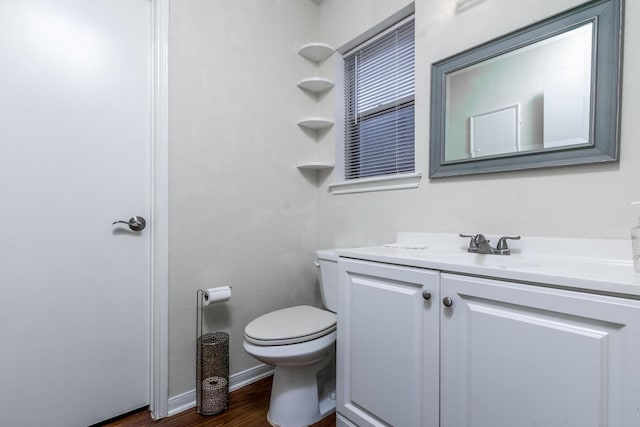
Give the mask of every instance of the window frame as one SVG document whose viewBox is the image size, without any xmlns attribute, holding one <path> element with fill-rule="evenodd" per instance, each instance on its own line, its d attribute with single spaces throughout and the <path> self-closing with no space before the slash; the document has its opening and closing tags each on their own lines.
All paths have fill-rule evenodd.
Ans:
<svg viewBox="0 0 640 427">
<path fill-rule="evenodd" d="M 345 77 L 345 64 L 343 58 L 348 56 L 385 36 L 411 21 L 415 24 L 414 9 L 410 7 L 404 9 L 341 48 L 337 49 L 339 53 L 336 70 L 336 93 L 344 95 L 336 98 L 336 149 L 335 153 L 336 161 L 336 169 L 334 175 L 339 181 L 329 184 L 329 189 L 332 194 L 342 194 L 412 188 L 418 188 L 422 174 L 417 171 L 417 161 L 415 130 L 414 124 L 413 153 L 413 172 L 378 175 L 361 178 L 345 179 L 345 132 L 347 124 L 345 118 L 346 102 L 344 96 L 346 88 Z M 414 123 L 415 122 L 415 87 L 413 94 L 400 101 L 406 102 L 408 98 L 413 104 Z M 375 113 L 374 108 L 366 113 L 369 114 Z M 384 106 L 376 110 L 383 110 L 389 107 Z M 397 100 L 393 104 L 403 104 Z"/>
</svg>

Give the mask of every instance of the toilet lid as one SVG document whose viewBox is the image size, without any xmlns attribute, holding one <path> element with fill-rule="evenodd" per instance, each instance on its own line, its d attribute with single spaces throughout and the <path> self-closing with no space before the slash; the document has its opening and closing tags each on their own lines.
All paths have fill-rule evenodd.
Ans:
<svg viewBox="0 0 640 427">
<path fill-rule="evenodd" d="M 307 341 L 326 335 L 336 329 L 336 315 L 332 312 L 305 305 L 282 309 L 268 313 L 257 318 L 248 324 L 245 329 L 245 337 L 250 343 L 261 345 L 280 345 L 296 343 Z"/>
</svg>

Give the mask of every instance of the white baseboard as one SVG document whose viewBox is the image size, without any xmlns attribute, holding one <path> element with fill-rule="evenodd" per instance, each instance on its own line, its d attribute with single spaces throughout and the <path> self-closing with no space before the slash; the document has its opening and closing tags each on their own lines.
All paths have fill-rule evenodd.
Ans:
<svg viewBox="0 0 640 427">
<path fill-rule="evenodd" d="M 352 423 L 346 418 L 341 415 L 342 414 L 337 413 L 336 416 L 336 427 L 357 427 L 356 425 Z"/>
<path fill-rule="evenodd" d="M 230 384 L 229 388 L 230 392 L 234 391 L 248 385 L 258 381 L 271 375 L 274 373 L 274 367 L 270 365 L 262 364 L 235 374 L 230 377 Z"/>
<path fill-rule="evenodd" d="M 229 391 L 231 392 L 262 379 L 273 374 L 273 366 L 262 364 L 230 376 Z M 168 416 L 171 416 L 181 412 L 192 408 L 196 406 L 196 390 L 194 389 L 169 398 L 168 405 Z"/>
</svg>

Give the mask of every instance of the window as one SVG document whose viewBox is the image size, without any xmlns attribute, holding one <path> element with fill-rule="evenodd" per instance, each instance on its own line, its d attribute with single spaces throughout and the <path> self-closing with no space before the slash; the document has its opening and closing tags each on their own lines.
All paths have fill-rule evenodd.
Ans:
<svg viewBox="0 0 640 427">
<path fill-rule="evenodd" d="M 414 21 L 412 19 L 381 34 L 371 41 L 365 43 L 344 57 L 345 110 L 344 177 L 346 181 L 365 178 L 390 176 L 415 172 L 414 123 Z"/>
</svg>

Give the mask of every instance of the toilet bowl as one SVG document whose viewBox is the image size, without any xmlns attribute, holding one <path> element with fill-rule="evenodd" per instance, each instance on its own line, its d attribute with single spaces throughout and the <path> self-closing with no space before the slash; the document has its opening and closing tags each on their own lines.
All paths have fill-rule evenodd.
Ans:
<svg viewBox="0 0 640 427">
<path fill-rule="evenodd" d="M 317 259 L 316 263 L 320 271 L 320 283 L 322 300 L 327 310 L 305 305 L 291 307 L 268 313 L 255 319 L 246 326 L 243 345 L 245 351 L 260 361 L 275 367 L 268 417 L 268 421 L 273 425 L 284 427 L 298 427 L 307 426 L 335 411 L 335 357 L 337 290 L 337 256 L 333 250 L 322 250 L 316 252 Z"/>
</svg>

